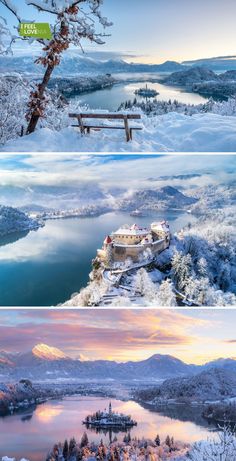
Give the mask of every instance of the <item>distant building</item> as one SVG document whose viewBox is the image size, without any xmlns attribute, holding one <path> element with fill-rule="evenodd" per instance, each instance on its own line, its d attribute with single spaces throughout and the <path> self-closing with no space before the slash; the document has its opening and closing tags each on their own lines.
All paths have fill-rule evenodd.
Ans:
<svg viewBox="0 0 236 461">
<path fill-rule="evenodd" d="M 144 228 L 135 224 L 130 227 L 128 226 L 123 226 L 105 238 L 102 249 L 97 250 L 97 256 L 107 267 L 111 267 L 114 262 L 124 262 L 127 258 L 131 258 L 135 262 L 139 261 L 145 251 L 148 250 L 150 254 L 150 258 L 156 256 L 170 246 L 170 233 L 169 224 L 165 221 L 157 223 L 157 222 L 152 223 L 150 228 Z"/>
</svg>

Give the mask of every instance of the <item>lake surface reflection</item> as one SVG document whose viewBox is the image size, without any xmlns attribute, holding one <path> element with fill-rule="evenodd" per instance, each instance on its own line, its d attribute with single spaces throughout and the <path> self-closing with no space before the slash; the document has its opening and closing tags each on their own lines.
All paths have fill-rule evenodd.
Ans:
<svg viewBox="0 0 236 461">
<path fill-rule="evenodd" d="M 110 213 L 97 217 L 46 221 L 45 227 L 29 233 L 22 238 L 22 234 L 15 234 L 14 239 L 0 239 L 0 306 L 47 306 L 56 305 L 65 301 L 87 284 L 92 260 L 96 255 L 96 250 L 101 247 L 105 236 L 123 224 L 131 224 L 135 221 L 144 226 L 148 225 L 154 220 L 167 219 L 170 223 L 172 233 L 180 229 L 189 222 L 194 221 L 194 216 L 181 212 L 169 211 L 165 212 L 153 213 L 149 216 L 134 218 L 126 213 Z"/>
<path fill-rule="evenodd" d="M 186 421 L 181 421 L 182 406 L 176 409 L 173 417 L 158 413 L 142 407 L 135 402 L 131 401 L 123 402 L 119 400 L 102 398 L 90 397 L 71 396 L 61 401 L 57 400 L 48 402 L 38 406 L 34 411 L 28 411 L 24 414 L 16 414 L 2 418 L 0 418 L 0 456 L 6 455 L 19 459 L 25 457 L 31 461 L 44 461 L 47 453 L 56 442 L 63 441 L 67 438 L 75 437 L 78 441 L 86 429 L 87 434 L 90 442 L 94 441 L 99 442 L 102 438 L 104 442 L 109 442 L 110 433 L 100 433 L 87 429 L 82 424 L 82 420 L 89 414 L 99 410 L 108 409 L 110 400 L 114 411 L 130 414 L 139 424 L 130 431 L 131 437 L 146 438 L 154 439 L 158 433 L 163 440 L 168 434 L 178 440 L 191 443 L 207 437 L 210 429 L 201 417 L 199 409 L 191 409 L 189 417 Z M 124 433 L 112 434 L 113 439 L 115 435 L 119 440 L 123 440 Z M 197 420 L 194 420 L 193 415 L 197 415 Z"/>
<path fill-rule="evenodd" d="M 134 94 L 135 90 L 146 85 L 150 88 L 156 90 L 159 94 L 154 98 L 161 101 L 175 100 L 187 104 L 196 104 L 205 103 L 208 98 L 199 94 L 186 91 L 182 88 L 164 85 L 156 82 L 152 82 L 148 79 L 141 79 L 137 82 L 124 82 L 117 84 L 112 87 L 79 95 L 75 95 L 74 97 L 83 104 L 87 104 L 91 109 L 106 109 L 110 111 L 116 111 L 120 105 L 120 104 L 128 100 L 133 101 L 135 97 L 139 101 L 145 101 L 145 98 L 139 96 Z M 153 79 L 157 76 L 154 74 L 149 78 Z M 119 75 L 114 77 L 119 78 Z"/>
</svg>

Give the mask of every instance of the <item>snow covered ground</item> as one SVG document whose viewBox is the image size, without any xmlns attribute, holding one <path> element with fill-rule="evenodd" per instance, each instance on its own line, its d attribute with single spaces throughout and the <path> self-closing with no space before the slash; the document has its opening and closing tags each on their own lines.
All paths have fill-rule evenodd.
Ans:
<svg viewBox="0 0 236 461">
<path fill-rule="evenodd" d="M 38 130 L 30 135 L 8 141 L 5 145 L 1 147 L 1 151 L 12 152 L 34 152 L 38 151 L 69 152 L 181 152 L 236 152 L 236 125 L 234 116 L 224 116 L 217 114 L 210 113 L 202 114 L 195 114 L 191 117 L 183 114 L 175 113 L 169 113 L 164 115 L 149 117 L 143 115 L 141 124 L 143 131 L 135 132 L 133 141 L 128 143 L 125 140 L 125 135 L 123 130 L 103 130 L 99 132 L 93 132 L 89 135 L 81 136 L 77 129 L 70 127 L 63 128 L 61 131 L 54 131 L 48 128 L 42 128 Z"/>
</svg>

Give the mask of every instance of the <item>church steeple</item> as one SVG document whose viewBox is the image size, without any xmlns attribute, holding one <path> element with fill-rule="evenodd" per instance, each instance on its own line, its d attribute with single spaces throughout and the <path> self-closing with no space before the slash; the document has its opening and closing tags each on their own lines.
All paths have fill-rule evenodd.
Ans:
<svg viewBox="0 0 236 461">
<path fill-rule="evenodd" d="M 112 406 L 110 401 L 109 406 L 109 416 L 113 415 L 112 414 Z"/>
</svg>

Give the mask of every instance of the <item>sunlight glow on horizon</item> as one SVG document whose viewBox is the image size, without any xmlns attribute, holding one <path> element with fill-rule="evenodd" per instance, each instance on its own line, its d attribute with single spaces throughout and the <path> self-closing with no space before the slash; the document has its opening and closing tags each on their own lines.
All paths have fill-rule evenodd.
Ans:
<svg viewBox="0 0 236 461">
<path fill-rule="evenodd" d="M 236 312 L 232 310 L 204 311 L 193 310 L 189 311 L 151 310 L 101 310 L 93 312 L 82 309 L 78 311 L 42 311 L 38 310 L 30 311 L 13 311 L 7 316 L 0 310 L 0 350 L 26 352 L 32 349 L 37 342 L 42 342 L 52 347 L 57 347 L 70 357 L 76 358 L 81 354 L 89 360 L 105 359 L 121 362 L 146 360 L 154 354 L 171 355 L 187 363 L 202 364 L 220 358 L 235 358 L 235 344 L 230 341 L 235 340 L 234 323 Z"/>
</svg>

